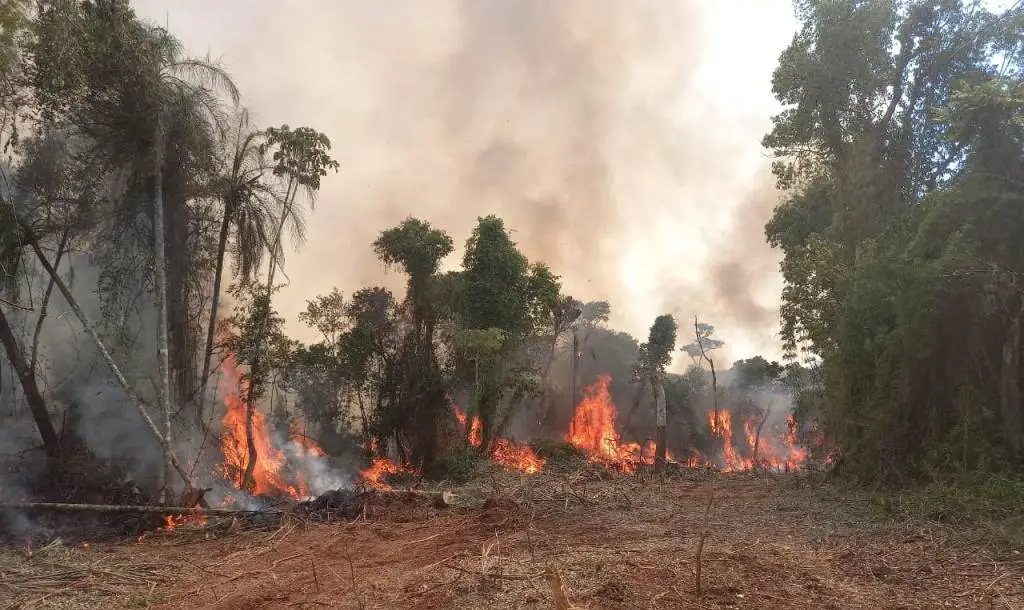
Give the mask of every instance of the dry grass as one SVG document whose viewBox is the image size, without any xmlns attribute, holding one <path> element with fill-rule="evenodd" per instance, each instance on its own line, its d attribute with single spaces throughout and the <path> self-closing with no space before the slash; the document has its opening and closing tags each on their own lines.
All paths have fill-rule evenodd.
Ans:
<svg viewBox="0 0 1024 610">
<path fill-rule="evenodd" d="M 804 609 L 843 608 L 1024 608 L 1024 555 L 996 556 L 988 547 L 959 545 L 902 524 L 898 530 L 871 519 L 868 497 L 821 484 L 808 477 L 721 475 L 689 471 L 664 482 L 588 469 L 525 478 L 505 473 L 479 478 L 455 490 L 464 505 L 448 510 L 396 506 L 353 522 L 322 525 L 294 521 L 273 532 L 234 531 L 207 541 L 194 534 L 153 536 L 120 544 L 59 551 L 59 559 L 25 558 L 21 551 L 0 552 L 0 595 L 14 596 L 10 607 L 57 608 L 81 595 L 66 583 L 77 578 L 86 584 L 94 608 L 148 607 L 168 609 L 351 608 L 588 608 L 753 608 Z M 702 551 L 702 597 L 694 595 L 695 557 L 710 492 L 715 496 Z"/>
</svg>

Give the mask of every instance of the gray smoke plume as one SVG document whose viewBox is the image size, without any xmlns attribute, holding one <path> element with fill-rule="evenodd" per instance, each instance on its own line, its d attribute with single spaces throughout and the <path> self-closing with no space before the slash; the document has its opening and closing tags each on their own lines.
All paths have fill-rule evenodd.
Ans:
<svg viewBox="0 0 1024 610">
<path fill-rule="evenodd" d="M 405 281 L 395 273 L 387 277 L 369 245 L 380 231 L 413 214 L 447 230 L 461 247 L 478 216 L 494 212 L 504 218 L 524 252 L 562 274 L 565 291 L 583 300 L 606 299 L 613 304 L 612 325 L 642 337 L 656 314 L 679 310 L 683 318 L 697 313 L 719 326 L 738 352 L 777 348 L 773 335 L 777 303 L 776 258 L 767 251 L 761 231 L 775 195 L 758 142 L 768 126 L 769 77 L 775 54 L 791 33 L 764 34 L 767 18 L 790 13 L 788 0 L 722 4 L 688 0 L 434 0 L 314 0 L 290 5 L 286 15 L 272 0 L 253 0 L 244 6 L 195 0 L 138 0 L 139 13 L 171 28 L 195 54 L 211 53 L 230 69 L 261 124 L 309 124 L 329 134 L 342 170 L 326 179 L 305 249 L 285 269 L 291 283 L 277 302 L 283 314 L 293 322 L 307 299 L 338 286 L 348 294 L 364 285 L 384 283 L 399 290 Z M 723 59 L 743 40 L 756 45 L 740 63 Z M 457 266 L 460 250 L 448 262 Z"/>
</svg>

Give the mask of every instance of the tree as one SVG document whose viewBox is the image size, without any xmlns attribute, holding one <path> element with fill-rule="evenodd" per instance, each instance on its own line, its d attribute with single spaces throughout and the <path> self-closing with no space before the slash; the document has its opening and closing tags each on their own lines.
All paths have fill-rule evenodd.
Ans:
<svg viewBox="0 0 1024 610">
<path fill-rule="evenodd" d="M 404 452 L 403 440 L 411 444 L 410 460 L 419 467 L 429 467 L 435 461 L 440 441 L 440 422 L 444 420 L 442 413 L 447 410 L 445 381 L 439 366 L 434 344 L 434 334 L 437 321 L 437 305 L 432 299 L 432 282 L 436 275 L 442 259 L 453 251 L 453 241 L 445 232 L 432 228 L 429 223 L 409 217 L 396 227 L 383 231 L 372 246 L 382 262 L 389 266 L 400 266 L 408 275 L 406 304 L 410 312 L 410 327 L 402 341 L 402 346 L 391 363 L 392 375 L 399 377 L 385 391 L 391 395 L 382 399 L 377 425 L 381 435 L 395 440 L 400 452 Z"/>
<path fill-rule="evenodd" d="M 221 288 L 229 240 L 233 235 L 232 258 L 237 279 L 244 283 L 250 281 L 255 270 L 260 268 L 265 254 L 270 248 L 272 227 L 275 213 L 280 213 L 281 195 L 275 185 L 264 179 L 272 167 L 265 154 L 266 132 L 250 128 L 248 111 L 242 111 L 230 136 L 229 154 L 224 167 L 214 179 L 214 190 L 221 204 L 220 224 L 217 241 L 210 310 L 200 380 L 199 403 L 196 410 L 197 424 L 203 426 L 206 383 L 209 379 L 218 321 Z"/>
<path fill-rule="evenodd" d="M 646 382 L 650 386 L 655 401 L 656 417 L 656 440 L 655 473 L 663 473 L 666 460 L 667 424 L 666 399 L 664 385 L 665 368 L 671 361 L 676 342 L 677 325 L 671 314 L 663 314 L 656 318 L 650 329 L 648 341 L 640 345 L 640 352 L 635 369 L 635 378 L 642 383 L 638 391 L 642 391 Z"/>
<path fill-rule="evenodd" d="M 491 442 L 513 415 L 510 408 L 499 422 L 499 405 L 508 391 L 514 402 L 537 387 L 536 372 L 529 363 L 515 361 L 517 353 L 537 331 L 547 326 L 559 304 L 559 285 L 557 277 L 543 264 L 533 264 L 517 249 L 501 219 L 493 215 L 480 218 L 466 245 L 461 286 L 458 295 L 458 316 L 462 329 L 476 337 L 487 336 L 486 351 L 473 354 L 473 374 L 477 390 L 472 412 L 480 418 L 483 450 L 488 450 Z"/>
<path fill-rule="evenodd" d="M 272 374 L 287 368 L 295 346 L 283 332 L 284 319 L 273 310 L 269 291 L 259 283 L 233 286 L 232 295 L 240 302 L 228 324 L 230 330 L 225 338 L 223 347 L 232 353 L 238 363 L 248 369 L 241 379 L 245 387 L 247 463 L 238 483 L 241 489 L 251 489 L 255 482 L 253 478 L 254 470 L 259 457 L 254 436 L 254 424 L 257 401 L 266 395 Z"/>
<path fill-rule="evenodd" d="M 820 381 L 801 396 L 798 414 L 817 417 L 837 465 L 860 478 L 891 483 L 956 471 L 1019 468 L 1024 453 L 1019 330 L 1024 290 L 1017 278 L 1024 269 L 1024 261 L 1017 246 L 1024 231 L 1015 207 L 1022 201 L 1023 136 L 1020 124 L 1022 65 L 1019 49 L 1024 9 L 1019 3 L 1003 14 L 991 14 L 979 3 L 909 1 L 899 2 L 799 2 L 800 33 L 781 55 L 772 86 L 784 108 L 763 143 L 779 157 L 773 169 L 789 195 L 765 228 L 770 243 L 783 252 L 783 337 L 791 359 L 802 351 L 820 362 Z M 982 373 L 977 362 L 998 362 Z"/>
<path fill-rule="evenodd" d="M 720 421 L 717 379 L 717 374 L 713 358 L 711 357 L 710 352 L 723 346 L 724 342 L 712 337 L 715 328 L 710 324 L 700 323 L 695 316 L 694 325 L 695 341 L 682 347 L 681 350 L 688 354 L 698 366 L 701 362 L 706 362 L 710 369 L 712 380 L 713 414 L 713 425 L 718 426 Z"/>
</svg>

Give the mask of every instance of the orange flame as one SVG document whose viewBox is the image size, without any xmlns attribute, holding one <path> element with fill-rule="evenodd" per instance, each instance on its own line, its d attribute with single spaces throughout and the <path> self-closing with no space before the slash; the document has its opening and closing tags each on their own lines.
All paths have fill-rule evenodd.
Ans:
<svg viewBox="0 0 1024 610">
<path fill-rule="evenodd" d="M 759 416 L 750 417 L 744 424 L 744 435 L 745 445 L 739 451 L 734 444 L 732 421 L 732 413 L 726 410 L 720 410 L 716 420 L 715 411 L 709 411 L 707 415 L 709 430 L 722 441 L 722 470 L 727 472 L 750 470 L 756 466 L 779 471 L 794 471 L 802 468 L 807 456 L 807 451 L 798 445 L 796 425 L 792 415 L 787 416 L 787 432 L 783 435 L 772 435 L 775 431 L 763 427 L 759 437 L 757 428 L 762 425 Z"/>
<path fill-rule="evenodd" d="M 591 460 L 613 464 L 627 472 L 633 472 L 635 468 L 634 455 L 640 452 L 641 448 L 639 443 L 622 443 L 619 435 L 615 428 L 616 410 L 609 391 L 610 376 L 601 376 L 595 383 L 583 389 L 583 398 L 576 407 L 569 433 L 565 438 L 570 443 L 586 452 Z"/>
<path fill-rule="evenodd" d="M 537 456 L 529 445 L 517 443 L 504 439 L 498 439 L 494 442 L 492 460 L 511 470 L 515 470 L 527 474 L 533 474 L 542 470 L 545 460 Z"/>
<path fill-rule="evenodd" d="M 390 490 L 391 486 L 382 479 L 387 475 L 412 471 L 391 461 L 384 457 L 374 457 L 369 468 L 360 472 L 359 478 L 362 484 L 367 487 L 384 490 Z"/>
<path fill-rule="evenodd" d="M 530 446 L 525 444 L 512 442 L 506 439 L 497 439 L 493 442 L 491 459 L 497 463 L 511 470 L 515 470 L 527 474 L 532 474 L 541 471 L 546 461 L 537 456 Z M 475 415 L 469 428 L 468 441 L 472 447 L 479 447 L 482 443 L 482 428 L 480 418 Z M 455 416 L 464 432 L 467 424 L 467 415 L 449 398 L 450 404 Z"/>
<path fill-rule="evenodd" d="M 222 423 L 223 429 L 221 448 L 224 459 L 221 474 L 240 488 L 249 459 L 246 432 L 246 405 L 242 397 L 247 393 L 248 382 L 244 380 L 233 355 L 228 355 L 222 367 L 228 390 L 224 398 L 226 410 Z M 294 499 L 301 499 L 310 496 L 305 474 L 298 468 L 293 476 L 294 484 L 288 481 L 286 474 L 290 465 L 284 453 L 272 442 L 262 413 L 257 408 L 253 414 L 253 438 L 257 456 L 253 472 L 253 485 L 250 492 L 256 495 L 267 494 L 286 495 Z M 304 456 L 324 456 L 324 452 L 313 442 L 293 428 L 290 432 L 290 439 Z"/>
<path fill-rule="evenodd" d="M 190 513 L 192 514 L 170 515 L 164 516 L 164 526 L 159 529 L 162 531 L 169 532 L 173 531 L 179 527 L 185 525 L 192 525 L 198 527 L 202 527 L 207 524 L 208 518 L 206 514 L 200 513 Z"/>
</svg>

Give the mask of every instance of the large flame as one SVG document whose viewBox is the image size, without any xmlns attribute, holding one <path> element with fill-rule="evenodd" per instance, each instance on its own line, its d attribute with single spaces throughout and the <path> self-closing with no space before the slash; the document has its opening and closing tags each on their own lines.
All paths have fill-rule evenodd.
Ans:
<svg viewBox="0 0 1024 610">
<path fill-rule="evenodd" d="M 253 414 L 253 439 L 257 456 L 253 471 L 253 486 L 248 491 L 253 494 L 286 495 L 294 499 L 302 499 L 310 495 L 307 477 L 300 463 L 292 464 L 283 450 L 273 443 L 262 413 L 257 408 Z M 226 391 L 224 399 L 226 410 L 222 423 L 223 427 L 221 446 L 224 461 L 220 473 L 237 487 L 242 488 L 244 472 L 249 461 L 246 427 L 246 406 L 242 397 L 247 393 L 248 382 L 244 380 L 233 355 L 228 355 L 222 366 Z M 292 426 L 289 436 L 291 452 L 299 463 L 302 458 L 325 456 L 324 452 L 301 431 Z"/>
<path fill-rule="evenodd" d="M 616 429 L 616 410 L 609 391 L 610 376 L 601 376 L 595 383 L 583 389 L 583 398 L 576 407 L 569 432 L 564 439 L 586 452 L 591 460 L 610 464 L 629 472 L 634 471 L 636 466 L 635 456 L 642 453 L 640 443 L 622 443 L 620 436 Z M 649 453 L 653 460 L 653 449 Z"/>
</svg>

